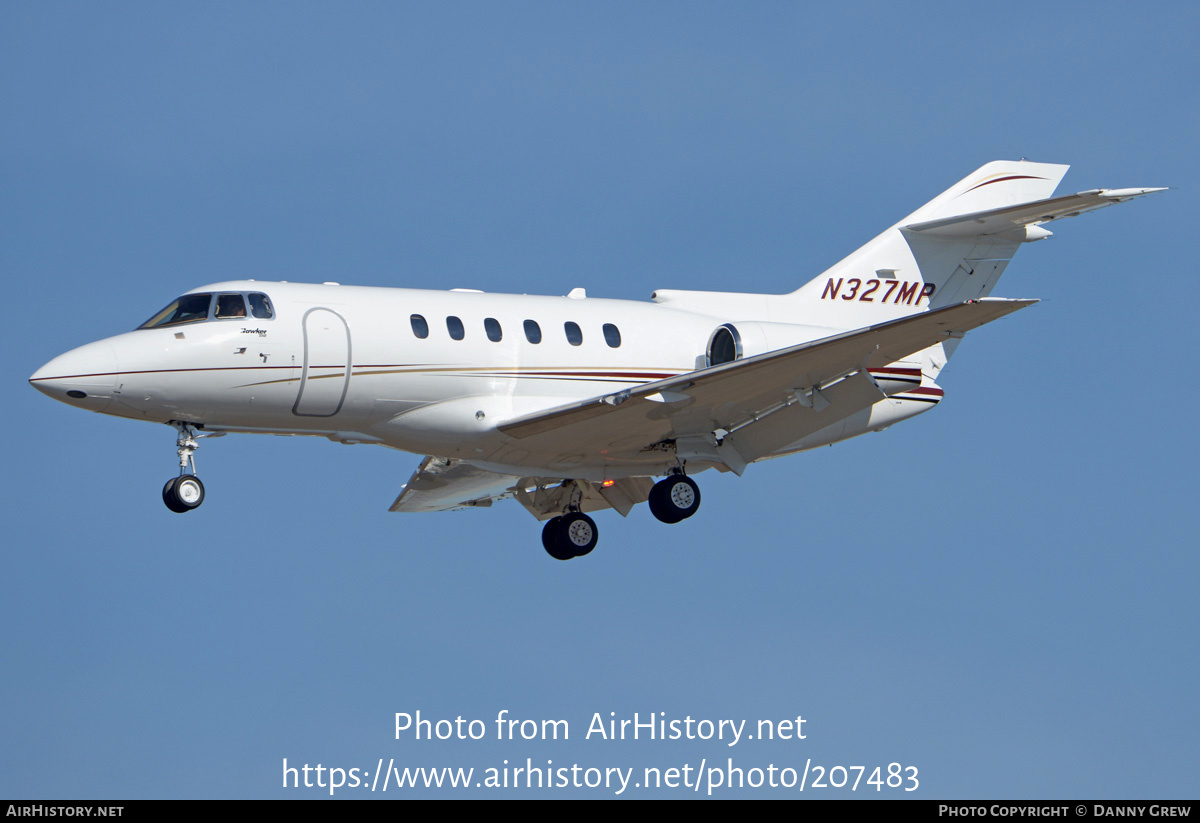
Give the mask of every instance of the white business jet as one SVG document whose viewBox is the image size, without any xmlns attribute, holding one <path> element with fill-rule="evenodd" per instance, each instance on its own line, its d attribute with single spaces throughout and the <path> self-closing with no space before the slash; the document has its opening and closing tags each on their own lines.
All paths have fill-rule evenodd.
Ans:
<svg viewBox="0 0 1200 823">
<path fill-rule="evenodd" d="M 599 532 L 589 513 L 611 507 L 623 515 L 645 500 L 658 520 L 674 524 L 695 514 L 701 499 L 694 476 L 709 468 L 742 474 L 749 464 L 877 431 L 930 409 L 944 396 L 935 380 L 965 333 L 1037 301 L 991 298 L 997 280 L 1020 245 L 1051 236 L 1042 225 L 1163 189 L 1100 189 L 1051 198 L 1068 167 L 1022 161 L 987 164 L 796 291 L 781 295 L 660 290 L 647 302 L 587 298 L 582 288 L 561 297 L 246 281 L 216 283 L 184 293 L 134 331 L 76 348 L 50 361 L 29 379 L 33 386 L 54 399 L 91 411 L 168 424 L 178 431 L 179 474 L 167 482 L 161 496 L 169 509 L 184 514 L 201 505 L 206 491 L 195 473 L 194 453 L 201 438 L 233 432 L 323 436 L 340 443 L 371 443 L 426 456 L 390 508 L 398 512 L 424 512 L 483 506 L 511 496 L 544 523 L 542 544 L 552 557 L 565 560 L 592 552 Z"/>
</svg>

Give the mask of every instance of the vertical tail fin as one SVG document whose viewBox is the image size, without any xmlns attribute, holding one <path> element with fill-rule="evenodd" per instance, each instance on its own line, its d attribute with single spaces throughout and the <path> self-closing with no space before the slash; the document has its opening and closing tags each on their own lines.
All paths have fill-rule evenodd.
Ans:
<svg viewBox="0 0 1200 823">
<path fill-rule="evenodd" d="M 1023 161 L 995 161 L 985 165 L 901 221 L 898 226 L 964 215 L 1049 198 L 1069 169 L 1067 165 L 1037 163 Z"/>
<path fill-rule="evenodd" d="M 974 234 L 968 229 L 950 234 L 906 231 L 906 227 L 986 212 L 1049 198 L 1069 166 L 1018 161 L 994 161 L 982 167 L 900 221 L 789 296 L 782 297 L 798 323 L 819 318 L 820 325 L 854 328 L 888 320 L 932 307 L 987 296 L 1020 244 L 1044 236 L 1049 232 L 1005 231 Z"/>
</svg>

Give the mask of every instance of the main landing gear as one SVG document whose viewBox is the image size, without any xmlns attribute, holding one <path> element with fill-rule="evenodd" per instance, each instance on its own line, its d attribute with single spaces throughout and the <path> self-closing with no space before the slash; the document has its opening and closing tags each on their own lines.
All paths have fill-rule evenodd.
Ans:
<svg viewBox="0 0 1200 823">
<path fill-rule="evenodd" d="M 563 488 L 569 495 L 565 513 L 548 520 L 543 528 L 542 537 L 543 546 L 549 555 L 558 560 L 567 560 L 589 554 L 596 546 L 598 539 L 598 530 L 593 519 L 580 511 L 583 497 L 583 489 L 574 481 L 564 481 Z"/>
<path fill-rule="evenodd" d="M 544 548 L 551 557 L 560 560 L 566 560 L 586 555 L 594 549 L 598 540 L 598 531 L 595 523 L 588 515 L 575 511 L 549 519 L 543 528 L 542 539 Z"/>
<path fill-rule="evenodd" d="M 653 485 L 648 500 L 649 507 L 653 515 L 662 522 L 672 524 L 677 523 L 695 514 L 700 504 L 700 490 L 695 482 L 682 473 L 676 473 Z"/>
<path fill-rule="evenodd" d="M 162 492 L 163 502 L 172 512 L 185 513 L 198 507 L 202 504 L 205 495 L 204 486 L 195 474 L 194 452 L 198 448 L 197 435 L 194 428 L 190 424 L 178 422 L 171 423 L 179 432 L 177 443 L 180 462 L 180 475 L 167 481 Z"/>
<path fill-rule="evenodd" d="M 594 520 L 579 510 L 582 495 L 576 486 L 566 513 L 556 516 L 545 522 L 542 534 L 543 547 L 550 556 L 558 560 L 567 560 L 589 554 L 595 548 L 598 538 L 598 531 Z M 692 516 L 698 511 L 701 496 L 698 485 L 677 468 L 671 475 L 655 484 L 651 489 L 648 499 L 650 510 L 657 519 L 665 523 L 677 523 Z"/>
</svg>

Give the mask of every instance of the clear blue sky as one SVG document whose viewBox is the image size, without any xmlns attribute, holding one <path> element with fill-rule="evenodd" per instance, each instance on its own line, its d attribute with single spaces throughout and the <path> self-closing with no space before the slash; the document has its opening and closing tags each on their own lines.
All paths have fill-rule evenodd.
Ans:
<svg viewBox="0 0 1200 823">
<path fill-rule="evenodd" d="M 736 766 L 918 766 L 921 797 L 1197 797 L 1197 496 L 1196 492 L 1195 257 L 1200 12 L 1194 4 L 788 4 L 5 3 L 0 9 L 0 265 L 8 291 L 3 332 L 5 591 L 0 608 L 0 797 L 298 797 L 322 792 L 281 790 L 282 763 L 350 767 L 534 764 L 666 768 L 734 758 Z M 30 389 L 27 376 L 60 351 L 132 328 L 186 288 L 237 277 L 560 294 L 581 285 L 592 295 L 645 299 L 655 287 L 782 292 L 793 289 L 984 162 L 1021 157 L 1073 165 L 1061 189 L 1170 185 L 1177 190 L 1055 225 L 1056 238 L 1022 250 L 997 292 L 1044 302 L 970 335 L 941 379 L 947 399 L 934 411 L 885 432 L 731 475 L 701 474 L 704 504 L 696 518 L 668 528 L 641 507 L 627 519 L 602 513 L 600 546 L 588 559 L 558 564 L 541 551 L 538 524 L 517 504 L 435 516 L 386 512 L 419 456 L 298 438 L 231 436 L 205 444 L 197 459 L 209 496 L 202 510 L 180 518 L 158 496 L 176 463 L 171 429 L 71 410 Z M 607 743 L 582 737 L 594 712 L 740 720 L 805 717 L 805 741 Z M 502 708 L 518 718 L 568 719 L 570 742 L 419 742 L 393 739 L 394 713 L 491 721 Z M 539 795 L 610 796 L 601 788 Z"/>
</svg>

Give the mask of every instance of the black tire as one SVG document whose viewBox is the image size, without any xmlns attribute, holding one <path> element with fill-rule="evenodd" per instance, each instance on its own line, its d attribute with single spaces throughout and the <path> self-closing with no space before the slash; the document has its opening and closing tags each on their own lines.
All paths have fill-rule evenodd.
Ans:
<svg viewBox="0 0 1200 823">
<path fill-rule="evenodd" d="M 177 499 L 174 493 L 174 486 L 180 477 L 172 477 L 164 486 L 162 493 L 162 499 L 167 508 L 176 513 L 185 513 L 191 510 L 190 508 L 183 506 L 181 502 Z"/>
<path fill-rule="evenodd" d="M 163 499 L 168 508 L 177 513 L 185 513 L 200 506 L 204 502 L 205 492 L 203 485 L 199 479 L 193 475 L 182 475 L 167 482 L 163 490 Z"/>
<path fill-rule="evenodd" d="M 557 547 L 560 553 L 570 552 L 572 557 L 579 557 L 589 554 L 595 547 L 598 541 L 598 530 L 594 521 L 588 515 L 578 512 L 573 512 L 565 515 L 560 519 L 555 530 Z"/>
<path fill-rule="evenodd" d="M 557 528 L 563 517 L 557 516 L 547 520 L 543 528 L 542 537 L 543 547 L 550 556 L 558 560 L 571 560 L 575 555 L 559 545 Z"/>
<path fill-rule="evenodd" d="M 700 503 L 700 491 L 698 485 L 688 477 L 683 475 L 672 475 L 657 483 L 652 489 L 648 501 L 651 512 L 661 522 L 673 524 L 692 516 L 698 510 Z"/>
</svg>

